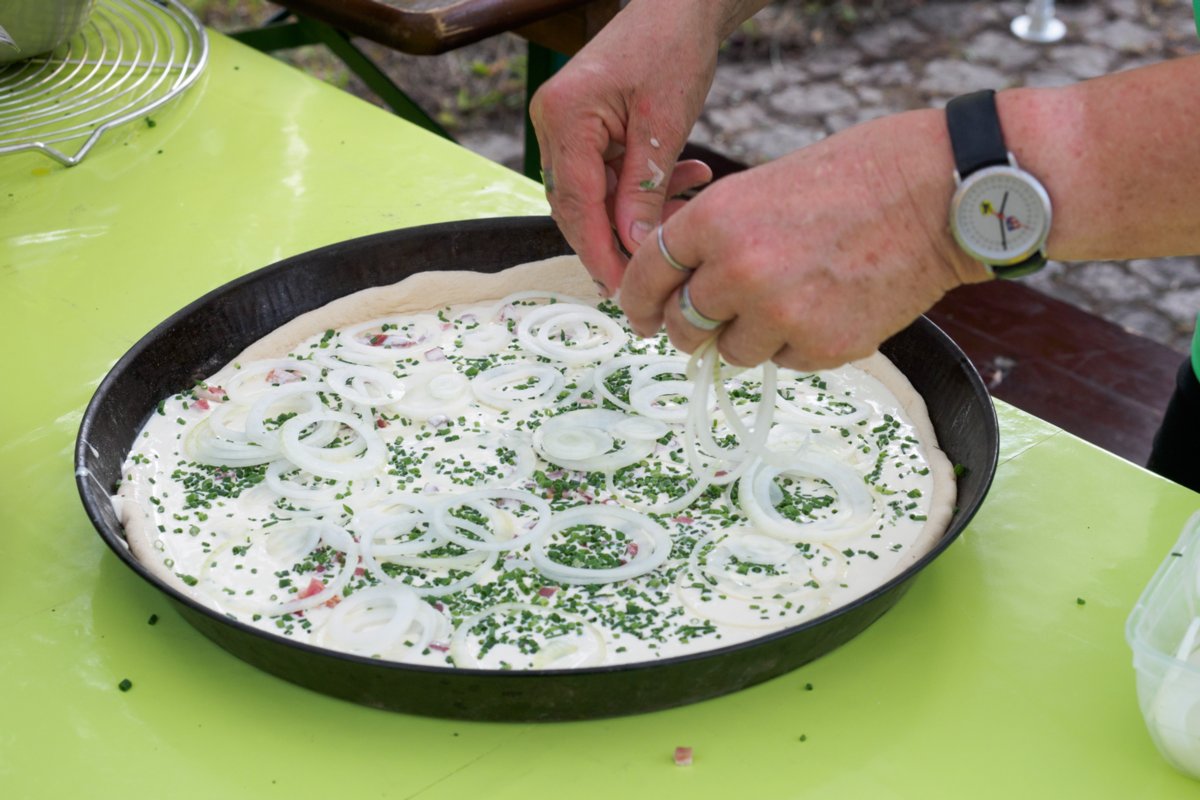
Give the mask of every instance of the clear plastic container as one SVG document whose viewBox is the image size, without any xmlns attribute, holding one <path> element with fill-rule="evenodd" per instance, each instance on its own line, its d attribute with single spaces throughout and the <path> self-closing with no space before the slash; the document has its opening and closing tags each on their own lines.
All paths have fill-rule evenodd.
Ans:
<svg viewBox="0 0 1200 800">
<path fill-rule="evenodd" d="M 1200 779 L 1200 511 L 1187 521 L 1179 539 L 1145 589 L 1127 620 L 1126 637 L 1132 650 L 1139 704 L 1152 739 L 1163 757 L 1176 768 L 1187 775 Z"/>
</svg>

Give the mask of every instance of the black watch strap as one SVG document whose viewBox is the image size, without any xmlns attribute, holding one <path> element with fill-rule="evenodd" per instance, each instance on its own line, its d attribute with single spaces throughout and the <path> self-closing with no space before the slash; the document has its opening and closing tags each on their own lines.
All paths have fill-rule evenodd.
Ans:
<svg viewBox="0 0 1200 800">
<path fill-rule="evenodd" d="M 994 90 L 989 89 L 955 97 L 946 105 L 946 117 L 956 169 L 960 178 L 964 178 L 981 168 L 1008 163 L 1008 155 L 996 107 Z"/>
<path fill-rule="evenodd" d="M 1015 264 L 1005 265 L 988 265 L 997 278 L 1007 279 L 1014 279 L 1023 277 L 1039 271 L 1045 266 L 1047 260 L 1043 252 L 1039 250 L 1024 260 Z"/>
</svg>

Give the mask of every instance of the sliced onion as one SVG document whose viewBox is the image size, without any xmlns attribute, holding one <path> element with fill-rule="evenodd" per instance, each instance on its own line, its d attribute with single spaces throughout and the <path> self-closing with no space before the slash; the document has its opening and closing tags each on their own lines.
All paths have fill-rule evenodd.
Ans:
<svg viewBox="0 0 1200 800">
<path fill-rule="evenodd" d="M 260 531 L 247 538 L 248 552 L 259 546 L 275 563 L 290 566 L 301 560 L 323 543 L 343 554 L 343 564 L 331 581 L 325 584 L 323 589 L 307 597 L 280 602 L 262 601 L 236 593 L 230 594 L 211 576 L 211 568 L 219 557 L 224 558 L 225 547 L 207 556 L 200 578 L 203 584 L 216 584 L 219 590 L 211 593 L 216 603 L 247 613 L 255 613 L 267 616 L 279 616 L 318 607 L 338 596 L 353 575 L 358 563 L 358 545 L 344 529 L 332 523 L 314 519 L 307 519 L 292 523 L 282 523 Z M 271 571 L 263 570 L 266 581 L 276 581 Z"/>
<path fill-rule="evenodd" d="M 629 418 L 623 412 L 604 409 L 577 409 L 544 420 L 533 436 L 533 448 L 547 461 L 567 469 L 610 472 L 637 463 L 651 454 L 655 444 L 654 439 L 637 438 L 617 439 L 611 431 Z"/>
<path fill-rule="evenodd" d="M 867 403 L 856 404 L 845 399 L 845 394 L 837 390 L 845 382 L 837 372 L 822 372 L 817 375 L 829 388 L 822 390 L 812 386 L 807 375 L 797 376 L 786 385 L 780 387 L 776 403 L 781 415 L 791 421 L 818 427 L 838 426 L 847 427 L 858 423 L 868 418 L 872 410 Z M 848 406 L 850 410 L 844 411 L 831 407 L 833 403 Z M 794 396 L 790 399 L 782 395 L 785 389 L 790 389 Z M 818 399 L 820 395 L 826 395 L 824 400 Z"/>
<path fill-rule="evenodd" d="M 809 453 L 792 461 L 784 468 L 758 461 L 741 479 L 738 492 L 739 504 L 749 520 L 761 532 L 787 541 L 816 543 L 840 541 L 866 533 L 877 521 L 874 498 L 860 475 L 849 467 L 842 465 L 819 453 Z M 780 476 L 796 476 L 817 479 L 829 484 L 838 499 L 834 513 L 828 517 L 808 522 L 791 521 L 780 514 L 771 498 L 771 488 Z"/>
<path fill-rule="evenodd" d="M 492 571 L 493 565 L 491 554 L 479 552 L 460 557 L 441 557 L 399 556 L 389 559 L 398 564 L 431 572 L 426 578 L 437 578 L 439 573 L 448 576 L 450 570 L 471 570 L 467 576 L 447 584 L 438 584 L 428 583 L 418 586 L 398 578 L 382 575 L 385 582 L 406 583 L 421 597 L 443 597 L 462 591 L 483 581 L 484 576 Z"/>
<path fill-rule="evenodd" d="M 498 552 L 523 548 L 545 535 L 550 526 L 552 513 L 549 504 L 542 498 L 524 490 L 494 488 L 475 491 L 446 498 L 434 508 L 431 514 L 432 527 L 439 536 L 471 550 Z M 537 514 L 537 520 L 522 532 L 517 530 L 522 518 L 507 513 L 497 514 L 501 510 L 490 502 L 497 499 L 513 501 L 533 508 Z M 451 515 L 451 510 L 464 507 L 472 508 L 488 517 L 492 525 L 487 527 Z M 476 538 L 463 535 L 460 530 L 474 534 Z"/>
<path fill-rule="evenodd" d="M 616 422 L 612 427 L 613 434 L 620 438 L 641 441 L 657 441 L 672 430 L 669 426 L 658 420 L 645 417 L 627 416 L 625 418 Z"/>
<path fill-rule="evenodd" d="M 547 399 L 556 397 L 561 390 L 564 382 L 562 373 L 554 366 L 527 362 L 507 362 L 481 372 L 471 380 L 471 389 L 481 402 L 499 409 L 510 409 L 525 403 L 545 403 Z"/>
<path fill-rule="evenodd" d="M 604 638 L 597 628 L 581 616 L 553 608 L 523 603 L 502 603 L 467 618 L 458 627 L 451 638 L 450 651 L 456 666 L 474 668 L 483 666 L 470 645 L 471 632 L 482 620 L 495 615 L 518 615 L 533 614 L 541 616 L 553 615 L 577 624 L 581 629 L 580 633 L 574 635 L 568 640 L 565 635 L 546 640 L 538 654 L 528 659 L 528 668 L 538 669 L 559 668 L 577 668 L 602 664 L 607 653 Z M 518 650 L 509 657 L 516 658 L 521 656 Z"/>
<path fill-rule="evenodd" d="M 729 580 L 723 576 L 719 579 L 698 570 L 694 556 L 689 568 L 679 571 L 674 588 L 685 607 L 698 616 L 727 626 L 758 630 L 779 629 L 819 615 L 830 607 L 832 579 L 818 579 L 819 587 L 802 586 L 793 592 L 758 591 Z M 839 571 L 826 563 L 819 571 L 833 575 Z M 710 537 L 697 543 L 695 552 L 707 547 Z M 827 550 L 840 558 L 836 552 L 822 544 Z M 696 585 L 705 586 L 706 590 L 699 589 Z M 725 532 L 716 532 L 718 538 Z"/>
<path fill-rule="evenodd" d="M 459 348 L 459 354 L 469 358 L 482 358 L 494 356 L 498 353 L 508 350 L 512 341 L 512 337 L 505 324 L 494 324 L 484 323 L 473 329 L 461 331 L 459 335 L 462 344 Z"/>
<path fill-rule="evenodd" d="M 331 390 L 343 398 L 366 408 L 387 406 L 400 400 L 404 392 L 403 387 L 391 372 L 371 366 L 359 365 L 353 365 L 329 370 L 325 376 L 325 381 Z"/>
<path fill-rule="evenodd" d="M 250 408 L 245 403 L 230 401 L 217 404 L 206 418 L 215 438 L 233 442 L 249 442 L 250 439 L 245 429 L 245 418 Z"/>
<path fill-rule="evenodd" d="M 377 559 L 389 559 L 401 556 L 419 555 L 443 546 L 446 542 L 433 528 L 427 515 L 429 502 L 420 496 L 406 495 L 392 498 L 375 509 L 357 514 L 355 518 L 355 526 L 361 530 L 360 543 L 364 564 L 367 569 L 380 570 Z M 418 535 L 409 537 L 401 541 L 395 541 L 398 536 L 415 531 L 423 525 L 426 529 Z"/>
<path fill-rule="evenodd" d="M 339 412 L 318 411 L 301 414 L 288 420 L 280 429 L 280 441 L 284 455 L 296 466 L 320 477 L 344 480 L 363 477 L 379 470 L 386 461 L 386 448 L 372 426 L 357 417 Z M 302 441 L 301 436 L 309 427 L 327 421 L 332 421 L 352 430 L 358 437 L 354 445 L 344 445 L 336 448 L 314 447 Z"/>
<path fill-rule="evenodd" d="M 687 405 L 667 405 L 663 402 L 678 397 L 690 397 L 693 387 L 690 383 L 682 381 L 656 381 L 656 382 L 630 390 L 630 405 L 634 411 L 647 417 L 673 422 L 683 422 L 687 419 L 689 410 Z"/>
<path fill-rule="evenodd" d="M 469 380 L 447 363 L 438 363 L 416 368 L 408 375 L 400 379 L 404 392 L 402 398 L 390 407 L 407 417 L 419 420 L 426 420 L 464 407 L 470 399 Z"/>
<path fill-rule="evenodd" d="M 434 315 L 425 314 L 404 318 L 393 318 L 375 320 L 342 329 L 336 338 L 339 345 L 338 356 L 344 360 L 361 364 L 393 364 L 404 358 L 418 358 L 423 351 L 440 345 L 444 336 L 444 332 L 441 321 Z M 395 329 L 384 332 L 381 327 L 385 324 L 396 325 Z M 378 345 L 370 344 L 377 337 L 384 337 Z"/>
<path fill-rule="evenodd" d="M 263 446 L 279 448 L 279 426 L 272 430 L 267 430 L 266 423 L 268 418 L 274 419 L 285 413 L 293 414 L 318 412 L 326 408 L 318 394 L 324 387 L 319 381 L 307 381 L 302 383 L 287 384 L 259 394 L 245 416 L 245 434 L 248 440 Z M 310 444 L 327 444 L 335 437 L 337 425 L 326 420 L 319 430 L 309 434 Z"/>
<path fill-rule="evenodd" d="M 241 365 L 224 381 L 223 386 L 230 400 L 249 403 L 259 393 L 298 381 L 305 381 L 315 383 L 320 381 L 320 368 L 311 362 L 292 358 L 260 360 Z"/>
<path fill-rule="evenodd" d="M 808 545 L 808 552 L 801 551 L 794 543 L 763 535 L 750 528 L 737 528 L 711 532 L 698 540 L 688 561 L 694 573 L 705 577 L 724 594 L 750 600 L 784 597 L 790 598 L 798 593 L 815 596 L 826 593 L 844 577 L 847 561 L 843 554 L 826 544 Z M 778 574 L 768 575 L 751 570 L 742 573 L 731 567 L 735 560 L 741 564 L 767 565 Z"/>
<path fill-rule="evenodd" d="M 658 363 L 662 360 L 662 356 L 621 356 L 607 360 L 599 364 L 594 368 L 593 383 L 596 393 L 600 399 L 608 401 L 619 408 L 628 411 L 633 411 L 632 406 L 625 400 L 619 398 L 610 391 L 606 383 L 607 378 L 614 374 L 623 370 L 630 370 L 630 385 L 633 385 L 633 378 L 637 368 L 644 366 Z"/>
<path fill-rule="evenodd" d="M 522 313 L 542 307 L 541 305 L 519 305 L 535 300 L 549 300 L 555 303 L 563 303 L 574 304 L 578 302 L 577 298 L 559 292 L 536 290 L 526 290 L 510 294 L 498 301 L 485 315 L 488 320 L 504 322 L 510 319 L 518 319 Z"/>
<path fill-rule="evenodd" d="M 530 558 L 544 575 L 566 583 L 583 584 L 616 582 L 649 573 L 663 564 L 669 556 L 672 545 L 670 535 L 663 526 L 646 515 L 617 506 L 591 505 L 571 508 L 555 515 L 545 535 L 530 544 Z M 594 525 L 618 530 L 638 544 L 637 552 L 624 564 L 614 568 L 592 569 L 568 566 L 554 561 L 545 551 L 555 534 L 577 526 Z"/>
<path fill-rule="evenodd" d="M 276 460 L 269 464 L 265 474 L 265 485 L 280 497 L 310 506 L 342 502 L 336 497 L 346 490 L 343 486 L 322 481 L 315 485 L 311 483 L 301 483 L 294 480 L 285 480 L 283 476 L 297 472 L 303 472 L 286 460 Z M 316 476 L 309 475 L 310 480 Z"/>
<path fill-rule="evenodd" d="M 571 366 L 578 366 L 597 362 L 615 355 L 628 340 L 628 336 L 617 322 L 593 307 L 574 303 L 557 303 L 537 308 L 522 317 L 517 327 L 517 336 L 523 347 L 534 354 L 560 361 Z M 569 345 L 554 339 L 556 332 L 574 343 Z"/>
<path fill-rule="evenodd" d="M 413 649 L 418 652 L 425 647 L 432 635 L 419 621 L 418 612 L 420 606 L 425 604 L 416 593 L 406 586 L 390 584 L 360 589 L 338 603 L 320 630 L 319 635 L 325 645 L 353 653 L 370 656 L 390 655 L 401 649 L 414 627 L 420 630 L 420 636 L 414 636 Z"/>
<path fill-rule="evenodd" d="M 496 466 L 495 476 L 484 475 L 474 478 L 473 489 L 516 486 L 530 478 L 536 469 L 538 461 L 528 434 L 521 432 L 478 432 L 462 428 L 456 440 L 439 440 L 435 452 L 427 452 L 418 441 L 399 446 L 403 452 L 420 460 L 417 467 L 427 481 L 426 485 L 440 492 L 461 493 L 462 487 L 452 470 L 447 474 L 439 470 L 438 462 L 470 462 L 477 472 L 484 473 L 487 466 Z M 499 453 L 503 449 L 513 453 L 512 463 L 500 462 Z M 430 427 L 437 427 L 431 418 Z"/>
<path fill-rule="evenodd" d="M 190 460 L 206 465 L 235 468 L 261 465 L 269 462 L 276 458 L 279 452 L 277 447 L 263 446 L 250 442 L 224 440 L 213 435 L 209 417 L 205 417 L 190 429 L 185 439 L 183 449 Z"/>
</svg>

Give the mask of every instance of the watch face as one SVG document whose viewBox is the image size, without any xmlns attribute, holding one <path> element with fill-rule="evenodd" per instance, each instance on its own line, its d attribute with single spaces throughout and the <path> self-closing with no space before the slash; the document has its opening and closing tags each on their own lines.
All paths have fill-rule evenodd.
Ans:
<svg viewBox="0 0 1200 800">
<path fill-rule="evenodd" d="M 997 166 L 983 169 L 971 174 L 960 185 L 955 195 L 951 211 L 952 230 L 961 247 L 978 260 L 987 264 L 1002 265 L 1020 262 L 1041 249 L 1049 232 L 1051 217 L 1051 204 L 1044 187 L 1028 172 L 1009 166 Z"/>
</svg>

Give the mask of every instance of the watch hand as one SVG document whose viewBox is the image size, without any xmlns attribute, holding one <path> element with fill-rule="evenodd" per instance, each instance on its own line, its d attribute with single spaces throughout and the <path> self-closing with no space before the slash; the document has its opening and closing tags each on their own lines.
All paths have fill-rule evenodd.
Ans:
<svg viewBox="0 0 1200 800">
<path fill-rule="evenodd" d="M 1003 196 L 1000 208 L 997 217 L 1000 229 L 1002 245 L 1002 249 L 1007 249 L 1007 245 L 1004 218 L 1004 211 L 1009 194 L 1010 193 L 1006 191 Z"/>
</svg>

